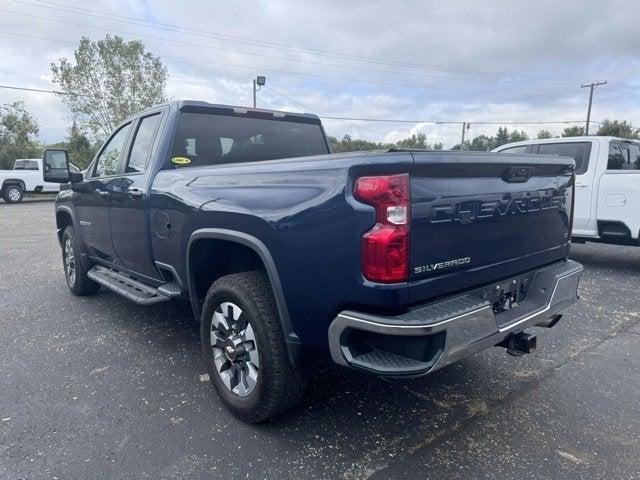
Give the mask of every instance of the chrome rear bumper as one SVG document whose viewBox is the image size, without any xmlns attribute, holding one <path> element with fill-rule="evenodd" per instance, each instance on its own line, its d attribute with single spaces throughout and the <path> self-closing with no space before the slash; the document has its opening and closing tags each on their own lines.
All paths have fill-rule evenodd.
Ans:
<svg viewBox="0 0 640 480">
<path fill-rule="evenodd" d="M 399 316 L 381 316 L 346 310 L 337 315 L 330 325 L 328 336 L 332 359 L 338 364 L 386 375 L 419 375 L 426 374 L 480 351 L 496 345 L 512 333 L 519 332 L 530 326 L 553 326 L 561 312 L 577 300 L 577 287 L 584 268 L 577 262 L 567 260 L 537 270 L 531 277 L 531 283 L 524 300 L 517 307 L 495 315 L 491 303 L 481 297 L 479 290 L 415 308 Z"/>
</svg>

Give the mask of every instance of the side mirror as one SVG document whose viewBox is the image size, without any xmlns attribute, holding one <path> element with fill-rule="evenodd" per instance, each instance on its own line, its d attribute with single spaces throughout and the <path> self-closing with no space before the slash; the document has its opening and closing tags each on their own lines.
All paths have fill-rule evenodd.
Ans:
<svg viewBox="0 0 640 480">
<path fill-rule="evenodd" d="M 43 153 L 43 178 L 45 182 L 62 183 L 70 183 L 70 178 L 68 152 L 62 149 L 45 149 Z"/>
</svg>

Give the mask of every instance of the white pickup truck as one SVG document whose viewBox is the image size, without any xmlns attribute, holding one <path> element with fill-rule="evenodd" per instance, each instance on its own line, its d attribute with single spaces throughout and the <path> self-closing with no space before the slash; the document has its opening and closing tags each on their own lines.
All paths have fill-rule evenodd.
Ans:
<svg viewBox="0 0 640 480">
<path fill-rule="evenodd" d="M 582 136 L 532 140 L 507 144 L 495 149 L 495 152 L 510 153 L 555 154 L 574 158 L 576 164 L 575 207 L 572 237 L 576 242 L 583 243 L 587 241 L 631 245 L 639 245 L 640 221 L 640 141 L 601 136 Z"/>
<path fill-rule="evenodd" d="M 56 192 L 60 190 L 60 183 L 45 182 L 43 179 L 42 159 L 37 158 L 35 159 L 15 159 L 13 170 L 0 170 L 0 196 L 8 203 L 18 203 L 22 201 L 24 193 L 31 192 L 37 193 Z"/>
</svg>

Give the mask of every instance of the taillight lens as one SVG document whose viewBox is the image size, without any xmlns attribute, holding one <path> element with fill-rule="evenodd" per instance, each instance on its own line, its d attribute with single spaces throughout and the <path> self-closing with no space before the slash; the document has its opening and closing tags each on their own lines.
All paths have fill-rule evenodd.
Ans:
<svg viewBox="0 0 640 480">
<path fill-rule="evenodd" d="M 393 283 L 406 281 L 408 276 L 410 192 L 408 173 L 399 175 L 359 177 L 356 181 L 354 195 L 359 201 L 374 206 L 376 213 L 376 225 L 362 236 L 362 272 L 364 277 L 371 281 L 383 283 Z"/>
</svg>

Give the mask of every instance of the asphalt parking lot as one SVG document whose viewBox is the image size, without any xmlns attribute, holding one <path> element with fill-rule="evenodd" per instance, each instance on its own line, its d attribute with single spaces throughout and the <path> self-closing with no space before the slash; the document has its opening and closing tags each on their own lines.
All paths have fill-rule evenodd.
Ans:
<svg viewBox="0 0 640 480">
<path fill-rule="evenodd" d="M 93 297 L 75 298 L 66 289 L 54 227 L 52 201 L 0 206 L 0 478 L 119 479 L 279 478 L 358 479 L 416 478 L 549 478 L 640 478 L 640 249 L 589 244 L 573 246 L 573 258 L 585 265 L 580 301 L 553 330 L 537 329 L 539 345 L 537 353 L 516 359 L 495 348 L 426 377 L 410 381 L 389 381 L 325 365 L 312 376 L 305 402 L 288 416 L 266 425 L 252 426 L 237 421 L 222 406 L 210 385 L 202 380 L 198 332 L 186 307 L 178 303 L 142 308 L 105 290 Z"/>
</svg>

